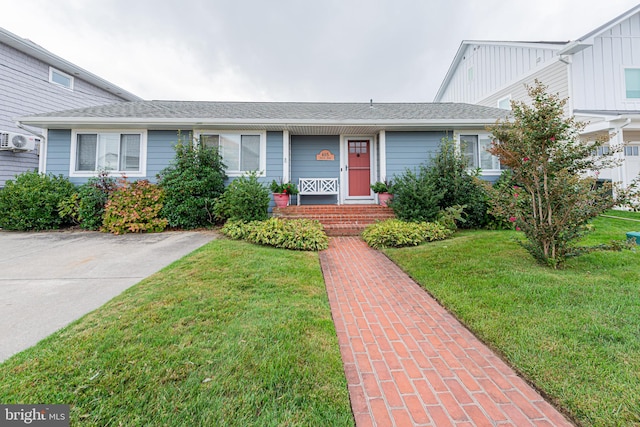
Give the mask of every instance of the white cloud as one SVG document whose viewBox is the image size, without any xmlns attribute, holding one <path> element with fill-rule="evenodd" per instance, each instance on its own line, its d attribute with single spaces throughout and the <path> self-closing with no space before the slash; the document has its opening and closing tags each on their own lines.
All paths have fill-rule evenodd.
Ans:
<svg viewBox="0 0 640 427">
<path fill-rule="evenodd" d="M 146 99 L 218 100 L 363 101 L 432 101 L 461 41 L 466 39 L 531 40 L 564 40 L 575 39 L 634 6 L 635 0 L 584 1 L 578 0 L 540 0 L 536 1 L 470 0 L 443 1 L 403 0 L 328 0 L 320 2 L 306 2 L 297 0 L 245 1 L 223 0 L 105 0 L 98 2 L 79 0 L 0 0 L 0 26 L 37 43 L 56 54 Z"/>
</svg>

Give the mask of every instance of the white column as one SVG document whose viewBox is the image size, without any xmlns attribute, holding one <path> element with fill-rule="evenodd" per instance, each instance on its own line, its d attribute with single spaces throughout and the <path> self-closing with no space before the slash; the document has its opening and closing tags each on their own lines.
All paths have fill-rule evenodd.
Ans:
<svg viewBox="0 0 640 427">
<path fill-rule="evenodd" d="M 379 176 L 379 180 L 383 182 L 387 180 L 386 149 L 386 130 L 381 130 L 379 134 L 379 142 L 378 140 L 380 157 L 379 160 L 380 165 Z"/>
<path fill-rule="evenodd" d="M 288 130 L 284 130 L 283 133 L 283 174 L 282 179 L 284 183 L 290 181 L 291 168 L 290 163 L 290 152 L 291 154 L 290 145 L 290 135 Z"/>
</svg>

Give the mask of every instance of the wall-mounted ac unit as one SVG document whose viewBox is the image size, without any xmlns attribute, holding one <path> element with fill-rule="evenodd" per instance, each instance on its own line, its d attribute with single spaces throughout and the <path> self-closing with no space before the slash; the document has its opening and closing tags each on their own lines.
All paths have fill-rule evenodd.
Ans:
<svg viewBox="0 0 640 427">
<path fill-rule="evenodd" d="M 4 132 L 0 131 L 0 150 L 25 151 L 30 151 L 35 149 L 37 143 L 38 143 L 42 140 L 37 137 L 31 135 L 27 135 L 8 132 Z"/>
</svg>

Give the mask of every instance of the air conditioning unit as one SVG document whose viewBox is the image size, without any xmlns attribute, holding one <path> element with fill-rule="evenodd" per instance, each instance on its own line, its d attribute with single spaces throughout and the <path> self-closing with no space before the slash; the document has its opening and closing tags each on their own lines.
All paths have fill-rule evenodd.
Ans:
<svg viewBox="0 0 640 427">
<path fill-rule="evenodd" d="M 0 150 L 25 151 L 30 151 L 35 149 L 37 143 L 41 142 L 40 138 L 34 136 L 0 131 Z"/>
</svg>

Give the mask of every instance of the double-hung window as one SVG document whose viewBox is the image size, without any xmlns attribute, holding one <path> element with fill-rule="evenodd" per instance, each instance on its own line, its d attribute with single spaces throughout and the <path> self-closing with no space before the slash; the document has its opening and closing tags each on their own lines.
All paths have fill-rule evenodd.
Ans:
<svg viewBox="0 0 640 427">
<path fill-rule="evenodd" d="M 461 151 L 467 160 L 469 168 L 481 168 L 485 174 L 493 172 L 495 173 L 501 171 L 501 166 L 498 158 L 490 154 L 487 150 L 491 144 L 491 137 L 487 134 L 469 134 L 465 135 L 460 135 L 460 145 Z"/>
<path fill-rule="evenodd" d="M 126 174 L 128 176 L 144 176 L 145 172 L 144 148 L 146 141 L 146 132 L 78 131 L 74 133 L 74 141 L 72 145 L 71 176 L 92 176 L 101 171 Z"/>
<path fill-rule="evenodd" d="M 218 149 L 223 161 L 227 168 L 227 175 L 234 176 L 253 171 L 264 172 L 266 167 L 266 134 L 263 132 L 222 132 L 218 133 L 210 132 L 200 134 L 200 143 L 207 147 L 214 147 Z"/>
</svg>

